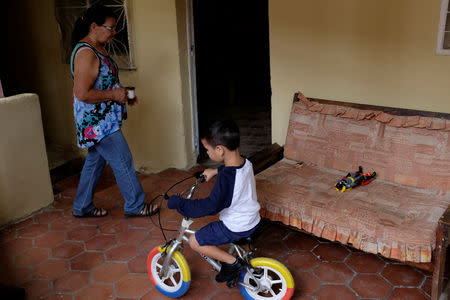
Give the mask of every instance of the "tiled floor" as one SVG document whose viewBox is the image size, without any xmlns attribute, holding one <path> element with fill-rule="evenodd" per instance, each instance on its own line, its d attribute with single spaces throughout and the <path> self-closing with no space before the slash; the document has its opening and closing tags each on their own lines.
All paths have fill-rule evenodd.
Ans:
<svg viewBox="0 0 450 300">
<path fill-rule="evenodd" d="M 13 285 L 25 288 L 28 299 L 166 299 L 153 286 L 147 274 L 146 259 L 150 250 L 164 241 L 160 231 L 147 219 L 124 219 L 121 193 L 110 178 L 104 178 L 98 186 L 95 196 L 96 205 L 110 210 L 109 217 L 94 219 L 78 219 L 71 217 L 72 205 L 78 178 L 73 176 L 54 186 L 60 193 L 56 195 L 54 204 L 18 223 L 5 228 L 0 233 L 1 268 L 0 281 L 1 285 Z M 420 270 L 373 255 L 360 252 L 342 245 L 325 241 L 293 230 L 277 224 L 270 223 L 257 243 L 258 254 L 278 259 L 288 266 L 294 277 L 296 285 L 293 299 L 429 299 L 431 291 L 431 275 Z M 237 288 L 231 289 L 214 281 L 214 273 L 206 262 L 187 248 L 184 252 L 192 272 L 191 287 L 182 299 L 243 299 Z M 150 198 L 160 193 L 176 181 L 187 176 L 190 172 L 178 170 L 167 170 L 159 174 L 139 177 Z M 175 212 L 163 207 L 161 217 L 162 225 L 175 229 L 182 218 Z M 207 195 L 212 186 L 212 182 L 201 185 L 200 196 Z M 195 220 L 194 230 L 212 218 Z"/>
</svg>

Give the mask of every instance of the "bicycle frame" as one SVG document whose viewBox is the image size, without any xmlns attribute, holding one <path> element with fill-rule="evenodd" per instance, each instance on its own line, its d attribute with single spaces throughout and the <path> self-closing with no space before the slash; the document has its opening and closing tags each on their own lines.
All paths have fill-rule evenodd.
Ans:
<svg viewBox="0 0 450 300">
<path fill-rule="evenodd" d="M 170 262 L 174 252 L 178 250 L 182 253 L 183 247 L 183 241 L 189 243 L 189 238 L 187 235 L 195 234 L 196 231 L 189 228 L 194 221 L 184 216 L 182 221 L 177 238 L 168 242 L 165 246 L 165 256 L 164 260 L 163 265 L 159 273 L 162 279 L 168 276 Z M 229 254 L 233 254 L 235 251 L 239 256 L 239 257 L 248 263 L 247 269 L 250 275 L 256 284 L 256 287 L 251 286 L 244 284 L 240 282 L 239 284 L 253 290 L 257 290 L 261 288 L 260 287 L 259 280 L 256 279 L 253 274 L 253 269 L 249 263 L 249 257 L 253 250 L 247 251 L 243 248 L 231 242 L 228 252 Z M 219 273 L 221 266 L 218 261 L 207 256 L 201 253 L 200 255 Z M 189 189 L 189 193 L 186 199 L 190 199 L 195 191 L 201 180 L 197 179 L 193 185 L 189 188 L 181 193 L 181 195 L 185 194 Z"/>
</svg>

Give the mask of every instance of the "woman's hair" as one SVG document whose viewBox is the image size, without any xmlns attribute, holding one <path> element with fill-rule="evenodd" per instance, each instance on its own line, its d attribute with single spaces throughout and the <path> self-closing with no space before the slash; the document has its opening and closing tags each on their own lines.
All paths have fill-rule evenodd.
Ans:
<svg viewBox="0 0 450 300">
<path fill-rule="evenodd" d="M 117 19 L 116 15 L 112 9 L 101 4 L 96 4 L 87 9 L 82 16 L 77 19 L 72 34 L 71 40 L 72 50 L 78 42 L 83 38 L 88 35 L 90 29 L 90 25 L 95 22 L 99 26 L 103 25 L 106 20 L 106 18 L 111 17 Z"/>
<path fill-rule="evenodd" d="M 210 125 L 207 131 L 202 133 L 201 138 L 204 139 L 213 147 L 220 145 L 224 146 L 232 151 L 238 148 L 240 143 L 240 133 L 239 128 L 236 123 L 232 120 L 220 120 L 216 121 Z"/>
</svg>

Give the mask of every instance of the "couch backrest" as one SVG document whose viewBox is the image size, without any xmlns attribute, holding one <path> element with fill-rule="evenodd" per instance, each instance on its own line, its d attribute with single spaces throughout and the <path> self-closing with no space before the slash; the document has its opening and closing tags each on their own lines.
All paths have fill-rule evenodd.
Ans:
<svg viewBox="0 0 450 300">
<path fill-rule="evenodd" d="M 349 172 L 356 172 L 360 164 L 363 168 L 364 173 L 376 171 L 378 178 L 404 185 L 440 191 L 450 191 L 450 120 L 444 117 L 427 117 L 415 115 L 394 115 L 372 108 L 366 109 L 336 104 L 324 103 L 308 100 L 300 92 L 292 106 L 285 146 L 284 155 L 288 159 L 313 163 L 318 165 L 343 171 L 343 175 Z"/>
</svg>

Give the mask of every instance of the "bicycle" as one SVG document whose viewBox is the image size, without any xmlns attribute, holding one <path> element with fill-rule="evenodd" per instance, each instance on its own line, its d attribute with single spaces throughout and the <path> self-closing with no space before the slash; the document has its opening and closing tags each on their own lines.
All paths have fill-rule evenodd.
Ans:
<svg viewBox="0 0 450 300">
<path fill-rule="evenodd" d="M 281 263 L 274 259 L 262 257 L 254 257 L 255 250 L 252 246 L 253 237 L 251 236 L 229 244 L 229 253 L 233 255 L 235 253 L 246 262 L 247 268 L 239 275 L 237 280 L 227 282 L 227 286 L 231 288 L 238 285 L 241 292 L 246 299 L 291 299 L 294 289 L 294 280 L 289 270 Z M 152 282 L 161 293 L 172 298 L 178 298 L 185 294 L 188 290 L 190 285 L 191 279 L 190 269 L 187 261 L 182 253 L 184 246 L 183 241 L 188 242 L 189 238 L 187 235 L 195 234 L 195 230 L 188 229 L 194 221 L 184 216 L 177 234 L 177 238 L 167 241 L 164 232 L 159 219 L 159 224 L 166 242 L 164 245 L 157 247 L 150 251 L 147 260 L 147 269 Z M 196 178 L 194 183 L 180 194 L 182 197 L 188 193 L 186 198 L 190 199 L 200 183 L 205 181 L 205 177 L 199 172 L 193 176 L 183 179 L 174 185 L 164 194 L 160 196 L 167 199 L 167 195 L 168 191 L 178 184 L 190 178 Z M 221 266 L 219 262 L 203 254 L 199 254 L 219 273 Z M 241 247 L 244 243 L 248 245 L 248 251 Z"/>
</svg>

